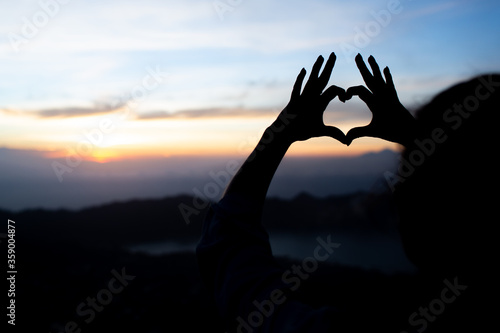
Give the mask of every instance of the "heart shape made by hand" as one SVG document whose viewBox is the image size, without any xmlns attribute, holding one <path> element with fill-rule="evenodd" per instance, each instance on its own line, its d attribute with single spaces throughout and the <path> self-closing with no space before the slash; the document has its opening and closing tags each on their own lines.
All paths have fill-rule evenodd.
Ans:
<svg viewBox="0 0 500 333">
<path fill-rule="evenodd" d="M 345 143 L 348 145 L 355 139 L 366 136 L 379 138 L 390 141 L 405 144 L 414 137 L 415 131 L 415 120 L 408 110 L 403 106 L 399 100 L 389 68 L 385 67 L 383 71 L 384 77 L 374 57 L 370 56 L 368 59 L 372 71 L 371 73 L 360 54 L 358 54 L 355 59 L 358 68 L 366 85 L 362 85 L 350 87 L 343 93 L 338 94 L 339 100 L 345 103 L 354 96 L 358 96 L 368 107 L 372 113 L 372 119 L 368 125 L 350 129 L 346 135 L 346 139 Z"/>
</svg>

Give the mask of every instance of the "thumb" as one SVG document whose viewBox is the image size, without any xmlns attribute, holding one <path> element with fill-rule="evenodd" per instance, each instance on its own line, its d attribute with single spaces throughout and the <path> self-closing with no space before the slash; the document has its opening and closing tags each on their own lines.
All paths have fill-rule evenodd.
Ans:
<svg viewBox="0 0 500 333">
<path fill-rule="evenodd" d="M 352 98 L 354 96 L 358 96 L 361 100 L 367 104 L 371 103 L 373 98 L 373 94 L 366 87 L 362 86 L 354 86 L 348 88 L 345 94 L 345 99 L 348 100 Z"/>
<path fill-rule="evenodd" d="M 333 138 L 339 141 L 344 144 L 348 144 L 346 142 L 346 137 L 344 133 L 339 129 L 337 127 L 331 126 L 324 126 L 322 133 L 322 136 L 328 136 Z"/>
<path fill-rule="evenodd" d="M 346 142 L 345 144 L 349 146 L 352 142 L 354 140 L 358 138 L 368 136 L 372 136 L 372 131 L 369 125 L 366 126 L 353 128 L 349 130 L 346 136 Z"/>
<path fill-rule="evenodd" d="M 321 95 L 324 100 L 326 103 L 327 104 L 331 101 L 336 97 L 339 96 L 343 96 L 345 95 L 345 91 L 343 88 L 333 85 L 329 87 L 321 94 Z"/>
</svg>

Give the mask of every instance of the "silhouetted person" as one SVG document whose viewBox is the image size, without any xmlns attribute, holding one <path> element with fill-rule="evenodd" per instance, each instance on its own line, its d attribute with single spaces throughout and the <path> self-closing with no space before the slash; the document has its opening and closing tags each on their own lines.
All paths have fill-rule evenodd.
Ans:
<svg viewBox="0 0 500 333">
<path fill-rule="evenodd" d="M 357 94 L 368 106 L 374 115 L 371 123 L 365 127 L 351 129 L 347 135 L 347 143 L 360 136 L 373 136 L 400 143 L 404 148 L 398 172 L 388 177 L 400 218 L 399 228 L 406 254 L 422 273 L 422 283 L 428 283 L 429 292 L 436 299 L 434 313 L 429 313 L 428 318 L 420 314 L 414 317 L 411 326 L 416 332 L 430 331 L 445 332 L 468 331 L 485 331 L 494 321 L 499 308 L 490 302 L 498 296 L 495 285 L 498 276 L 497 233 L 494 225 L 498 218 L 498 173 L 494 171 L 498 158 L 495 153 L 498 149 L 498 130 L 500 106 L 500 74 L 482 75 L 454 86 L 439 94 L 417 112 L 414 120 L 400 103 L 388 67 L 384 69 L 385 81 L 374 58 L 368 58 L 373 74 L 367 68 L 360 54 L 355 60 L 367 86 L 352 87 L 347 90 L 346 100 Z M 441 301 L 440 290 L 445 288 L 444 279 L 453 285 L 460 297 L 455 299 L 453 294 Z M 434 300 L 428 297 L 426 306 Z"/>
<path fill-rule="evenodd" d="M 360 55 L 355 58 L 366 86 L 351 87 L 346 91 L 334 85 L 325 90 L 335 63 L 336 56 L 332 53 L 320 75 L 323 58 L 319 57 L 302 92 L 301 90 L 306 71 L 302 69 L 293 88 L 290 101 L 273 124 L 267 128 L 258 144 L 229 185 L 222 199 L 211 207 L 204 224 L 202 238 L 197 249 L 200 272 L 205 283 L 213 293 L 218 311 L 230 329 L 239 332 L 338 332 L 424 330 L 473 326 L 474 320 L 459 317 L 467 310 L 473 309 L 470 302 L 486 299 L 480 295 L 476 295 L 472 286 L 474 273 L 489 274 L 487 268 L 496 265 L 494 260 L 486 267 L 477 257 L 493 255 L 488 246 L 481 246 L 487 235 L 492 235 L 491 219 L 486 216 L 496 206 L 482 207 L 483 203 L 492 204 L 493 198 L 487 191 L 490 183 L 487 179 L 478 184 L 478 175 L 469 173 L 489 167 L 485 161 L 492 161 L 491 155 L 479 155 L 475 149 L 493 145 L 493 121 L 488 120 L 492 109 L 498 109 L 497 77 L 484 77 L 456 87 L 440 95 L 419 112 L 417 120 L 400 104 L 388 67 L 384 69 L 384 79 L 374 57 L 368 58 L 373 74 L 369 71 Z M 372 136 L 399 143 L 406 147 L 402 158 L 415 163 L 414 170 L 406 172 L 412 166 L 402 162 L 401 172 L 391 178 L 401 216 L 401 235 L 409 258 L 430 277 L 422 279 L 430 286 L 442 284 L 445 277 L 455 284 L 457 294 L 465 284 L 469 284 L 457 304 L 463 300 L 461 309 L 455 312 L 447 311 L 439 322 L 429 316 L 425 327 L 421 320 L 402 327 L 393 323 L 408 320 L 396 317 L 392 323 L 378 315 L 384 310 L 374 308 L 366 313 L 354 313 L 331 307 L 314 308 L 300 299 L 283 277 L 283 268 L 279 266 L 272 255 L 267 233 L 261 222 L 262 209 L 269 185 L 278 166 L 292 142 L 327 135 L 346 144 L 361 136 Z M 329 102 L 338 96 L 343 102 L 354 95 L 358 95 L 368 105 L 374 116 L 369 126 L 351 129 L 346 136 L 339 129 L 323 124 L 323 113 Z M 455 113 L 448 114 L 448 107 L 453 110 L 453 103 L 473 103 L 463 99 L 480 89 L 481 102 L 470 117 L 464 116 L 460 125 Z M 490 94 L 474 85 L 482 80 L 494 82 L 487 89 Z M 426 163 L 420 163 L 414 149 L 421 148 L 424 143 L 427 150 L 422 153 Z M 485 130 L 474 131 L 481 116 L 486 120 Z M 425 140 L 430 138 L 436 143 L 433 147 Z M 473 313 L 472 319 L 482 317 L 477 313 Z M 436 297 L 441 297 L 438 289 Z"/>
</svg>

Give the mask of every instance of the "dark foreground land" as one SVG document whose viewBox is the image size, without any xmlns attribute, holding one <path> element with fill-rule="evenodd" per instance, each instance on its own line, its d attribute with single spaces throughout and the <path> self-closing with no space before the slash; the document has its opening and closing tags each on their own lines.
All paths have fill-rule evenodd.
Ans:
<svg viewBox="0 0 500 333">
<path fill-rule="evenodd" d="M 65 332 L 224 332 L 215 310 L 212 299 L 201 283 L 194 253 L 188 252 L 157 256 L 127 252 L 126 247 L 134 244 L 165 239 L 199 239 L 203 211 L 187 225 L 179 213 L 179 204 L 193 202 L 191 197 L 177 197 L 168 199 L 119 203 L 77 211 L 50 211 L 38 210 L 16 213 L 1 211 L 0 218 L 16 220 L 16 266 L 18 272 L 16 280 L 16 327 L 17 331 Z M 408 330 L 408 316 L 440 291 L 421 287 L 417 276 L 405 274 L 387 275 L 378 272 L 337 265 L 322 263 L 318 270 L 302 281 L 297 293 L 316 306 L 331 305 L 359 313 L 361 320 L 370 318 L 376 310 L 378 317 L 385 316 L 401 327 L 398 331 Z M 375 228 L 379 230 L 393 229 L 395 225 L 389 200 L 381 195 L 357 194 L 350 196 L 319 199 L 303 195 L 294 201 L 271 200 L 266 207 L 265 218 L 270 227 L 277 230 L 295 227 L 299 231 L 308 228 Z M 286 270 L 300 261 L 287 258 L 278 258 Z M 306 211 L 314 211 L 308 217 L 309 225 L 303 226 Z"/>
</svg>

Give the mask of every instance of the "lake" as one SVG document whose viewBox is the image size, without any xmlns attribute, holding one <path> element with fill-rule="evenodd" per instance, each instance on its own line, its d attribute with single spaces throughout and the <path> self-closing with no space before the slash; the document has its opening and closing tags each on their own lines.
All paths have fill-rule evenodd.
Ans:
<svg viewBox="0 0 500 333">
<path fill-rule="evenodd" d="M 270 232 L 270 241 L 274 256 L 286 256 L 296 259 L 303 259 L 307 257 L 312 257 L 315 249 L 318 245 L 318 236 L 324 240 L 330 235 L 331 242 L 340 244 L 328 258 L 328 262 L 368 269 L 378 270 L 387 274 L 400 273 L 412 273 L 416 271 L 415 267 L 408 260 L 405 255 L 397 232 L 375 232 L 365 233 L 343 232 L 330 233 L 326 231 L 319 231 L 315 232 L 295 233 Z M 179 241 L 170 240 L 136 245 L 129 248 L 130 252 L 141 252 L 152 255 L 159 255 L 190 251 L 194 252 L 197 242 L 193 241 Z"/>
</svg>

